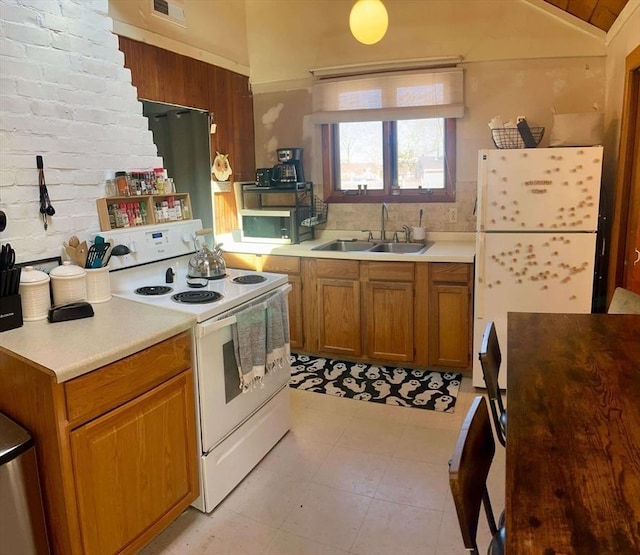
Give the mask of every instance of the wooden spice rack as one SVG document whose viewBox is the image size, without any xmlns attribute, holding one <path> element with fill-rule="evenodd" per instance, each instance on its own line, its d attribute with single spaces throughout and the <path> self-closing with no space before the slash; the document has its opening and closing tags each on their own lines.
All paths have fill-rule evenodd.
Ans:
<svg viewBox="0 0 640 555">
<path fill-rule="evenodd" d="M 192 219 L 192 208 L 189 193 L 170 193 L 172 194 L 152 195 L 118 196 L 100 198 L 96 199 L 97 209 L 101 231 L 109 231 L 113 229 L 124 229 L 111 226 L 109 215 L 109 205 L 131 204 L 138 205 L 139 209 L 143 204 L 146 215 L 146 224 L 138 225 L 134 227 L 141 227 L 145 225 L 151 225 L 173 221 L 182 221 Z M 184 217 L 184 210 L 182 220 L 158 220 L 155 213 L 155 205 L 169 199 L 179 200 L 187 209 L 188 213 L 188 217 Z"/>
</svg>

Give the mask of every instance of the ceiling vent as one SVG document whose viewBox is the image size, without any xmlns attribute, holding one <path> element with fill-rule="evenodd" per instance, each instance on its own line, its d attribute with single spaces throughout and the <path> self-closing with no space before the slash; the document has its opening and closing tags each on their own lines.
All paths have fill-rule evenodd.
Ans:
<svg viewBox="0 0 640 555">
<path fill-rule="evenodd" d="M 159 16 L 182 26 L 186 26 L 185 19 L 185 13 L 183 3 L 177 0 L 151 0 L 152 11 L 153 15 Z"/>
</svg>

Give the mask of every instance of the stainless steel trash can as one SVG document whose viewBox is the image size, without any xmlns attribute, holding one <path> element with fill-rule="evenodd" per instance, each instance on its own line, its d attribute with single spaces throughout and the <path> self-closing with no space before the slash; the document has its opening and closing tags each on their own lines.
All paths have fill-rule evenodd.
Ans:
<svg viewBox="0 0 640 555">
<path fill-rule="evenodd" d="M 0 412 L 0 555 L 50 554 L 48 544 L 33 440 L 27 431 Z"/>
</svg>

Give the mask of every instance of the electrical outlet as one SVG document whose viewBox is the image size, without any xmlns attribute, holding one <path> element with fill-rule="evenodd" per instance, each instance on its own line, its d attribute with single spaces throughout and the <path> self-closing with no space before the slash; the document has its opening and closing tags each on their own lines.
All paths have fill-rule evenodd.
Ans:
<svg viewBox="0 0 640 555">
<path fill-rule="evenodd" d="M 457 208 L 451 206 L 448 210 L 448 222 L 451 223 L 457 223 Z"/>
</svg>

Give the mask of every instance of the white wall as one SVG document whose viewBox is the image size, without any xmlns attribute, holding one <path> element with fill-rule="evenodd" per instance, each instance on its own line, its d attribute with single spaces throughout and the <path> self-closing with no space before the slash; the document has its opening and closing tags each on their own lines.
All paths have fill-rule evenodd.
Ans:
<svg viewBox="0 0 640 555">
<path fill-rule="evenodd" d="M 104 179 L 114 171 L 157 167 L 162 165 L 137 96 L 112 30 L 112 21 L 107 14 L 107 0 L 0 0 L 0 78 L 2 101 L 0 105 L 0 207 L 7 213 L 8 226 L 1 236 L 2 242 L 12 242 L 18 262 L 61 255 L 63 242 L 74 234 L 85 240 L 89 232 L 99 230 L 95 199 L 104 195 Z M 50 198 L 56 211 L 45 233 L 39 210 L 39 193 L 36 154 L 44 157 L 45 176 Z"/>
</svg>

